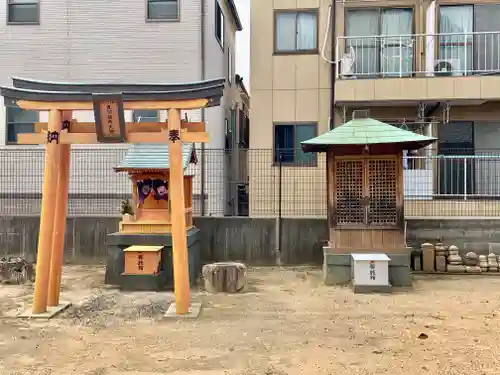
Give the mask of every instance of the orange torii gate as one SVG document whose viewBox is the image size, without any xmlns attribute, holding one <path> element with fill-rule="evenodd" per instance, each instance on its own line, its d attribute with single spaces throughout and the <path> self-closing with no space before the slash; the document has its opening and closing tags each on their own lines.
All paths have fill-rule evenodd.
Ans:
<svg viewBox="0 0 500 375">
<path fill-rule="evenodd" d="M 170 194 L 175 198 L 171 200 L 174 282 L 177 315 L 189 313 L 190 298 L 183 181 L 182 142 L 209 142 L 204 123 L 181 122 L 181 110 L 189 110 L 220 105 L 226 80 L 221 79 L 185 84 L 107 84 L 59 83 L 17 78 L 13 78 L 13 87 L 0 87 L 6 106 L 15 106 L 25 110 L 49 111 L 48 123 L 37 123 L 35 133 L 19 134 L 17 144 L 45 144 L 45 161 L 39 236 L 37 255 L 35 288 L 31 316 L 52 315 L 61 308 L 59 301 L 69 185 L 70 144 L 121 143 L 168 143 L 171 181 Z M 146 110 L 168 110 L 168 123 L 125 123 L 124 110 Z M 74 110 L 94 110 L 95 123 L 80 123 L 72 121 Z"/>
</svg>

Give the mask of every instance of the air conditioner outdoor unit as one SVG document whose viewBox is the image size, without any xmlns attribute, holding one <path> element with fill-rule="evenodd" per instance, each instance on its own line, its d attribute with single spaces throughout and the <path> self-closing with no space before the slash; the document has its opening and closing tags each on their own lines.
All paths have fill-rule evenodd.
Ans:
<svg viewBox="0 0 500 375">
<path fill-rule="evenodd" d="M 436 76 L 463 76 L 464 72 L 460 71 L 460 61 L 456 59 L 439 59 L 435 61 L 434 67 L 434 71 Z"/>
</svg>

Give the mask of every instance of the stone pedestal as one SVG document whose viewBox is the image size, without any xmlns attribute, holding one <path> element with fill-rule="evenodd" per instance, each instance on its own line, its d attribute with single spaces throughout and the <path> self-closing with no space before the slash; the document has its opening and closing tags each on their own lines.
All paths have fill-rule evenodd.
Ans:
<svg viewBox="0 0 500 375">
<path fill-rule="evenodd" d="M 172 238 L 172 234 L 126 234 L 118 232 L 107 235 L 108 252 L 105 276 L 105 284 L 110 285 L 115 285 L 127 290 L 173 290 Z M 133 245 L 155 245 L 162 246 L 160 272 L 156 275 L 122 275 L 124 271 L 124 249 Z M 187 238 L 189 265 L 190 284 L 194 285 L 197 281 L 201 272 L 200 247 L 200 233 L 199 229 L 193 227 L 187 231 Z"/>
<path fill-rule="evenodd" d="M 351 283 L 352 274 L 351 273 L 351 254 L 335 254 L 333 249 L 329 247 L 323 247 L 324 254 L 323 271 L 323 280 L 326 285 L 343 285 Z M 412 280 L 410 264 L 410 251 L 402 248 L 401 252 L 395 253 L 386 253 L 390 259 L 389 264 L 389 283 L 394 287 L 407 287 L 412 286 Z M 381 250 L 374 252 L 385 253 Z"/>
<path fill-rule="evenodd" d="M 430 244 L 431 243 L 428 243 L 421 245 L 421 247 L 423 255 L 423 271 L 426 272 L 434 272 L 435 270 L 435 252 L 434 245 Z"/>
</svg>

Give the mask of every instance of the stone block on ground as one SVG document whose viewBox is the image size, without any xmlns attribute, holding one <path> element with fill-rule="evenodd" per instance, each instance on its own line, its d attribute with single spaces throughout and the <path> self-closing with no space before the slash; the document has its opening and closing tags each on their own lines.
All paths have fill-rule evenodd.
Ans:
<svg viewBox="0 0 500 375">
<path fill-rule="evenodd" d="M 448 264 L 447 267 L 447 272 L 454 273 L 464 273 L 465 271 L 465 266 L 461 265 L 454 265 Z"/>
<path fill-rule="evenodd" d="M 204 266 L 203 265 L 202 274 L 206 291 L 212 293 L 224 292 L 227 293 L 235 293 L 240 292 L 245 288 L 247 279 L 247 266 L 241 263 L 231 262 L 222 262 L 218 263 L 208 264 Z"/>
<path fill-rule="evenodd" d="M 481 273 L 482 271 L 482 269 L 480 267 L 476 266 L 466 266 L 465 269 L 467 273 Z"/>
<path fill-rule="evenodd" d="M 7 284 L 22 284 L 26 282 L 33 282 L 35 277 L 35 269 L 34 265 L 21 258 L 5 257 L 7 258 L 0 258 L 0 283 Z"/>
<path fill-rule="evenodd" d="M 435 255 L 438 256 L 447 256 L 448 254 L 448 248 L 441 243 L 437 243 L 435 246 Z"/>
<path fill-rule="evenodd" d="M 470 266 L 472 267 L 477 266 L 479 261 L 478 258 L 477 254 L 476 254 L 473 252 L 469 252 L 464 256 L 463 261 L 463 262 L 466 266 Z"/>
<path fill-rule="evenodd" d="M 436 256 L 436 270 L 439 272 L 446 272 L 446 260 L 445 256 Z"/>
<path fill-rule="evenodd" d="M 490 253 L 487 258 L 488 272 L 498 272 L 498 266 L 497 257 L 494 253 Z"/>
<path fill-rule="evenodd" d="M 434 272 L 435 270 L 435 254 L 434 245 L 427 243 L 421 245 L 422 252 L 423 256 L 423 271 L 428 272 Z"/>
<path fill-rule="evenodd" d="M 465 272 L 468 273 L 480 273 L 484 271 L 478 266 L 465 266 Z"/>
<path fill-rule="evenodd" d="M 461 265 L 462 263 L 462 258 L 458 255 L 449 255 L 447 259 L 447 262 L 450 264 L 457 265 Z"/>
</svg>

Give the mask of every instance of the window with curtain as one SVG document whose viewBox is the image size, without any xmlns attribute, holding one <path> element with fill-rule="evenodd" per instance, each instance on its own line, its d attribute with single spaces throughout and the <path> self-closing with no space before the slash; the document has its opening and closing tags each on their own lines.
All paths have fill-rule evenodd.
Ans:
<svg viewBox="0 0 500 375">
<path fill-rule="evenodd" d="M 452 60 L 454 74 L 468 75 L 476 73 L 494 72 L 500 70 L 500 34 L 495 32 L 500 32 L 500 4 L 480 4 L 476 5 L 452 5 L 439 7 L 439 33 L 444 35 L 439 36 L 438 60 Z"/>
<path fill-rule="evenodd" d="M 23 133 L 33 133 L 35 129 L 34 128 L 34 124 L 38 119 L 38 113 L 35 111 L 29 111 L 14 107 L 6 107 L 7 133 L 7 143 L 12 144 L 17 142 L 17 135 Z"/>
<path fill-rule="evenodd" d="M 404 8 L 384 8 L 380 9 L 356 9 L 346 10 L 346 53 L 354 53 L 353 75 L 364 76 L 375 76 L 379 75 L 387 77 L 393 76 L 397 77 L 410 76 L 413 70 L 414 39 L 412 35 L 413 27 L 413 10 Z"/>
<path fill-rule="evenodd" d="M 293 164 L 299 166 L 316 166 L 316 153 L 304 153 L 301 148 L 301 142 L 314 138 L 317 134 L 317 123 L 291 123 L 289 124 L 275 124 L 274 129 L 274 162 L 279 163 L 281 157 L 281 162 L 287 164 Z"/>
<path fill-rule="evenodd" d="M 317 10 L 307 10 L 303 11 L 278 11 L 275 15 L 275 52 L 313 52 L 317 50 L 317 39 L 318 33 L 317 26 Z"/>
<path fill-rule="evenodd" d="M 137 110 L 133 111 L 133 121 L 136 122 L 158 122 L 159 120 L 159 112 L 156 110 Z"/>
<path fill-rule="evenodd" d="M 147 0 L 147 20 L 159 20 L 174 21 L 179 20 L 179 0 Z"/>
<path fill-rule="evenodd" d="M 39 0 L 7 0 L 7 19 L 8 23 L 19 24 L 38 24 L 40 20 L 39 19 Z"/>
</svg>

